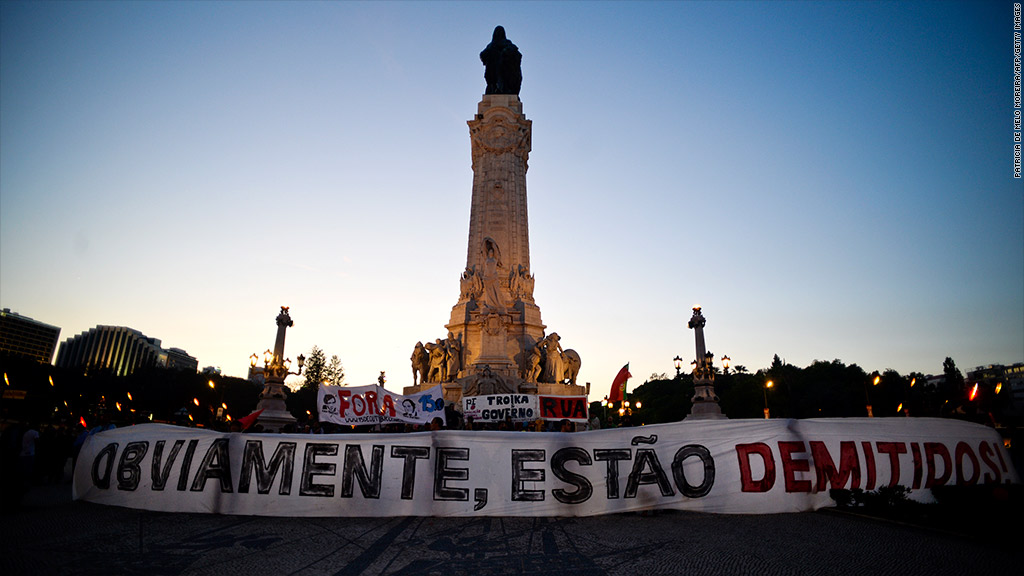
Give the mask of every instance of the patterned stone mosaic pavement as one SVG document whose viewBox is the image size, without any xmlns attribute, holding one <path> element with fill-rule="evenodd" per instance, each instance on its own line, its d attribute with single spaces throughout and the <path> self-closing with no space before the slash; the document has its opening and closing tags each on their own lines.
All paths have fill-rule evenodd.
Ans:
<svg viewBox="0 0 1024 576">
<path fill-rule="evenodd" d="M 572 576 L 683 574 L 849 575 L 874 574 L 911 575 L 1020 574 L 1023 551 L 989 543 L 982 537 L 968 537 L 842 514 L 825 512 L 771 515 L 716 515 L 676 512 L 579 518 L 272 518 L 147 512 L 71 501 L 69 485 L 38 487 L 27 496 L 21 510 L 0 516 L 0 574 L 146 575 L 229 574 L 485 576 L 498 574 Z"/>
</svg>

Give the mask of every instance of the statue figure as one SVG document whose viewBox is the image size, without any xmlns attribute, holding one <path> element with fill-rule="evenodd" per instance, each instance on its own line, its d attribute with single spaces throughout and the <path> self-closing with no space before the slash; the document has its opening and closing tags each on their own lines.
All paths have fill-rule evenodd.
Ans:
<svg viewBox="0 0 1024 576">
<path fill-rule="evenodd" d="M 577 376 L 581 365 L 581 360 L 577 352 L 571 348 L 564 351 L 563 357 L 565 369 L 563 381 L 568 380 L 568 384 L 575 385 Z"/>
<path fill-rule="evenodd" d="M 531 383 L 536 383 L 541 374 L 541 365 L 543 340 L 531 347 L 527 355 L 526 366 L 523 376 L 524 380 Z"/>
<path fill-rule="evenodd" d="M 499 375 L 492 372 L 489 366 L 485 365 L 481 370 L 476 373 L 472 379 L 466 382 L 463 388 L 463 396 L 475 396 L 482 395 L 505 394 L 514 392 L 513 387 Z"/>
<path fill-rule="evenodd" d="M 542 341 L 544 344 L 544 369 L 542 377 L 542 381 L 551 382 L 563 382 L 565 370 L 564 365 L 564 360 L 561 347 L 559 343 L 560 337 L 555 333 L 551 333 Z"/>
<path fill-rule="evenodd" d="M 483 291 L 482 282 L 480 277 L 476 272 L 475 267 L 467 267 L 465 271 L 461 276 L 460 281 L 460 300 L 467 300 L 473 298 L 477 298 L 481 296 Z"/>
<path fill-rule="evenodd" d="M 520 264 L 517 269 L 510 272 L 509 284 L 511 293 L 513 298 L 518 300 L 527 299 L 532 299 L 533 285 L 533 277 L 526 268 Z"/>
<path fill-rule="evenodd" d="M 483 304 L 488 314 L 492 312 L 500 315 L 505 313 L 504 298 L 502 292 L 501 279 L 497 269 L 501 266 L 500 257 L 500 251 L 492 238 L 486 237 L 484 243 L 485 260 L 482 280 L 483 284 Z"/>
<path fill-rule="evenodd" d="M 448 337 L 445 341 L 448 361 L 447 362 L 447 381 L 453 381 L 457 379 L 461 366 L 461 342 L 455 338 L 453 334 L 449 332 Z"/>
<path fill-rule="evenodd" d="M 438 383 L 445 381 L 445 371 L 446 367 L 445 348 L 440 339 L 436 339 L 435 343 L 429 343 L 424 346 L 429 356 L 429 368 L 427 381 Z"/>
<path fill-rule="evenodd" d="M 522 56 L 515 45 L 506 38 L 505 31 L 502 26 L 497 26 L 493 33 L 492 40 L 480 54 L 480 58 L 485 67 L 486 94 L 508 94 L 519 95 L 522 79 L 521 64 Z"/>
<path fill-rule="evenodd" d="M 414 380 L 413 385 L 417 385 L 417 374 L 419 377 L 419 384 L 427 383 L 427 377 L 429 370 L 429 356 L 422 342 L 417 342 L 410 359 L 411 360 L 413 376 Z"/>
</svg>

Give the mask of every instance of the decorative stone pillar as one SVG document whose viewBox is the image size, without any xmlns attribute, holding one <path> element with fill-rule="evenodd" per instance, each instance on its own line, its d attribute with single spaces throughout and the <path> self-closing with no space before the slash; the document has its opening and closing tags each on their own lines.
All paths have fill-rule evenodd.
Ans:
<svg viewBox="0 0 1024 576">
<path fill-rule="evenodd" d="M 522 112 L 522 103 L 515 94 L 489 94 L 483 96 L 474 119 L 468 122 L 472 148 L 473 187 L 466 264 L 459 301 L 453 308 L 447 329 L 465 342 L 463 364 L 467 368 L 489 366 L 493 373 L 507 376 L 519 376 L 531 348 L 545 336 L 540 311 L 533 298 L 534 278 L 530 271 L 530 258 L 526 176 L 531 145 L 532 123 Z"/>
<path fill-rule="evenodd" d="M 696 358 L 694 363 L 693 376 L 695 391 L 692 402 L 691 412 L 687 419 L 722 419 L 727 417 L 721 412 L 718 398 L 714 390 L 713 354 L 706 350 L 703 329 L 707 320 L 702 316 L 700 307 L 693 307 L 693 314 L 687 326 L 695 331 L 695 348 Z"/>
<path fill-rule="evenodd" d="M 257 421 L 266 431 L 279 432 L 286 424 L 295 424 L 296 418 L 288 411 L 285 399 L 287 394 L 285 380 L 290 373 L 284 357 L 285 337 L 287 328 L 292 326 L 293 322 L 290 317 L 288 307 L 281 306 L 281 311 L 276 318 L 277 330 L 273 355 L 268 363 L 264 366 L 265 384 L 256 409 L 264 411 L 260 414 Z M 302 358 L 300 357 L 300 373 Z"/>
</svg>

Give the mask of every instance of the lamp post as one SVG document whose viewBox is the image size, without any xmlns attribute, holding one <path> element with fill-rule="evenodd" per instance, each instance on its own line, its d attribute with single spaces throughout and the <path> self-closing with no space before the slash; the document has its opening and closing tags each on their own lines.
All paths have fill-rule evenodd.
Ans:
<svg viewBox="0 0 1024 576">
<path fill-rule="evenodd" d="M 285 400 L 286 394 L 284 382 L 288 375 L 300 375 L 306 358 L 301 354 L 297 357 L 298 363 L 298 372 L 289 372 L 291 360 L 284 357 L 285 334 L 287 328 L 292 326 L 293 322 L 289 316 L 288 307 L 282 306 L 280 314 L 276 317 L 276 323 L 278 327 L 275 345 L 273 352 L 268 349 L 264 354 L 264 361 L 263 372 L 265 379 L 265 385 L 260 395 L 260 400 L 257 406 L 257 410 L 263 410 L 258 420 L 265 430 L 279 432 L 282 427 L 288 424 L 293 424 L 297 421 L 287 410 Z M 255 368 L 258 357 L 254 353 L 250 358 L 250 366 Z"/>
<path fill-rule="evenodd" d="M 678 354 L 673 360 L 677 379 L 681 374 L 681 368 L 683 360 Z"/>
<path fill-rule="evenodd" d="M 601 401 L 601 405 L 604 409 L 604 416 L 605 420 L 607 420 L 608 414 L 608 408 L 609 404 L 610 404 L 607 396 L 605 396 Z"/>
<path fill-rule="evenodd" d="M 722 355 L 721 360 L 723 367 L 723 373 L 728 375 L 730 366 L 731 360 L 728 355 Z"/>
<path fill-rule="evenodd" d="M 766 382 L 763 388 L 764 398 L 764 415 L 765 419 L 769 419 L 770 415 L 767 396 L 767 390 L 773 387 L 774 383 L 770 380 Z"/>
<path fill-rule="evenodd" d="M 873 411 L 872 404 L 870 399 L 869 390 L 867 384 L 865 384 L 866 406 L 867 417 L 873 417 Z M 880 381 L 880 376 L 876 372 L 873 379 L 873 386 L 877 386 Z"/>
</svg>

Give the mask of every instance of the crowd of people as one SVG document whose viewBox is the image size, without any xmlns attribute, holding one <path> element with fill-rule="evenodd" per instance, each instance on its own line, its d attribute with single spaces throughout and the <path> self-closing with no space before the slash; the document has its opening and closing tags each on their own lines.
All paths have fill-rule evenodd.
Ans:
<svg viewBox="0 0 1024 576">
<path fill-rule="evenodd" d="M 70 482 L 70 473 L 81 447 L 89 435 L 113 428 L 113 424 L 106 421 L 89 429 L 80 423 L 75 424 L 59 421 L 42 423 L 37 420 L 30 421 L 4 420 L 0 434 L 0 461 L 3 501 L 0 507 L 6 512 L 17 508 L 24 494 L 34 486 Z"/>
</svg>

